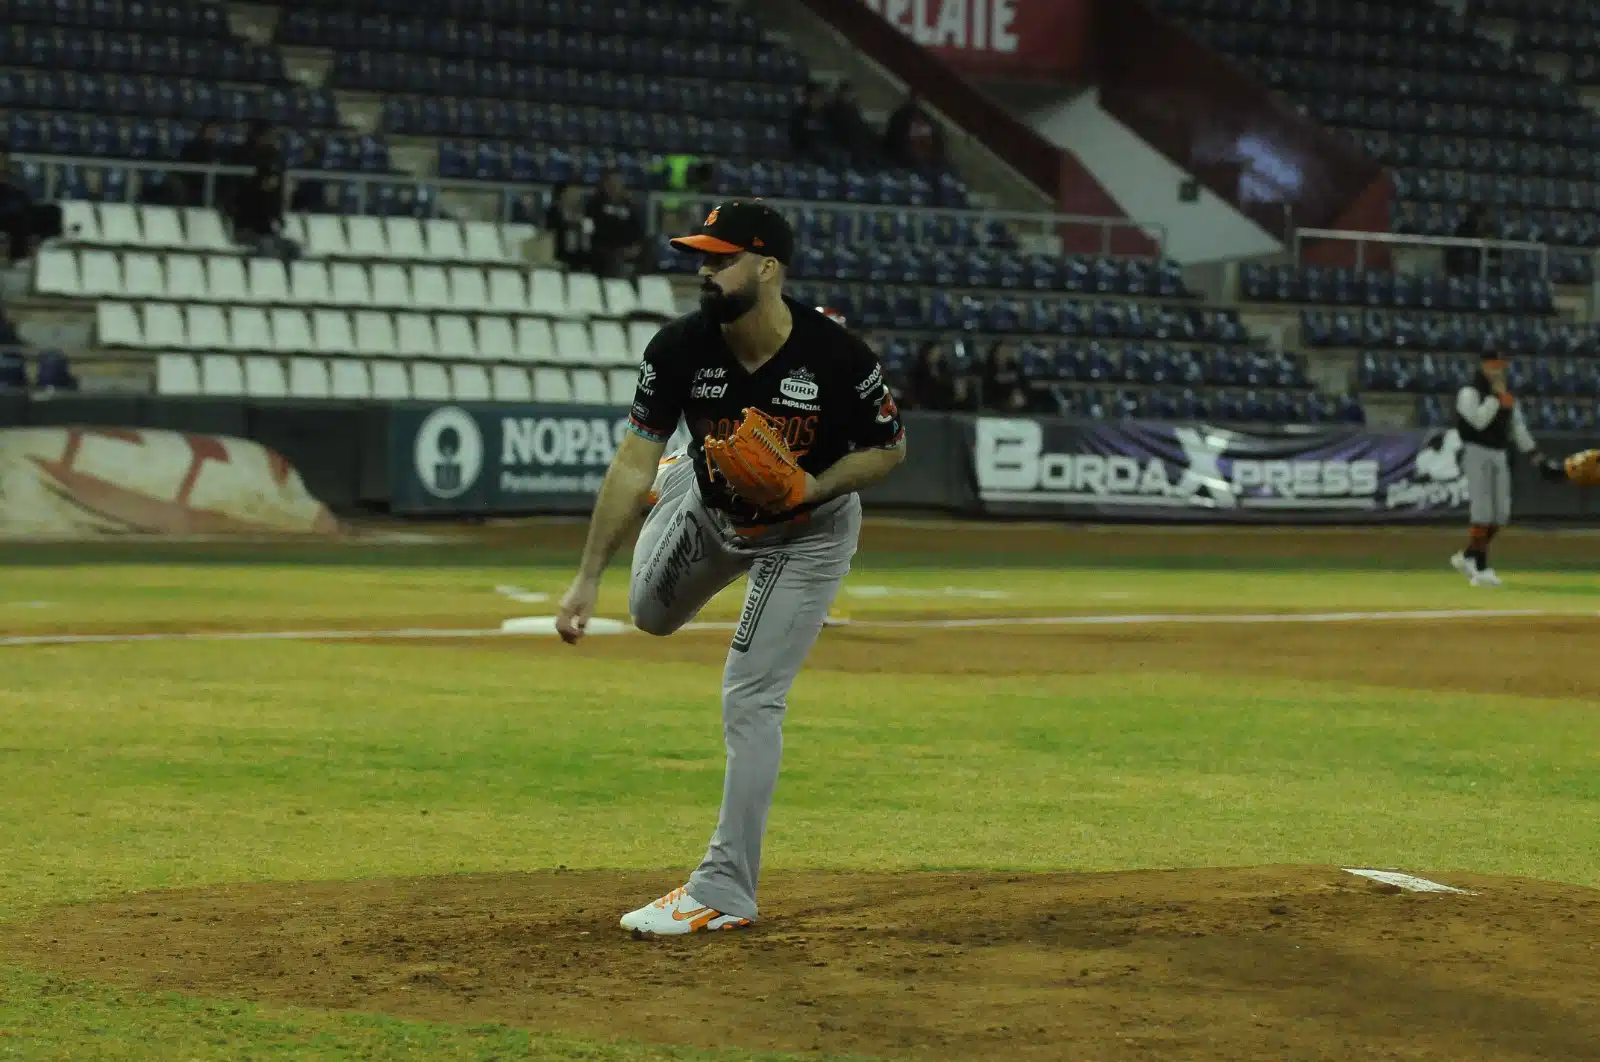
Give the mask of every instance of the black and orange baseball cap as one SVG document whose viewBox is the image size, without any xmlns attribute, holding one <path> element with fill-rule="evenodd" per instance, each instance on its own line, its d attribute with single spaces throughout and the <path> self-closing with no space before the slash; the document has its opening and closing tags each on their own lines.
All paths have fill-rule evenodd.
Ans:
<svg viewBox="0 0 1600 1062">
<path fill-rule="evenodd" d="M 670 239 L 670 243 L 680 249 L 704 253 L 723 254 L 747 252 L 773 258 L 785 265 L 790 264 L 794 249 L 793 229 L 777 210 L 758 199 L 735 199 L 723 203 L 712 209 L 695 234 Z"/>
</svg>

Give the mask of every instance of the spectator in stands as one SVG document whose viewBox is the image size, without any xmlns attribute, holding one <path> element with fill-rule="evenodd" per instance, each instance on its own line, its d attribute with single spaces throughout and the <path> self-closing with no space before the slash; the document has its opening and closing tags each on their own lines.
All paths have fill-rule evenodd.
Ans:
<svg viewBox="0 0 1600 1062">
<path fill-rule="evenodd" d="M 280 234 L 283 218 L 283 184 L 285 169 L 276 131 L 268 122 L 258 120 L 252 124 L 248 138 L 234 161 L 252 170 L 251 176 L 244 177 L 232 204 L 232 217 L 236 241 L 260 254 L 276 257 L 290 258 L 299 250 Z"/>
<path fill-rule="evenodd" d="M 36 241 L 61 234 L 61 211 L 58 205 L 36 203 L 28 189 L 12 177 L 9 154 L 0 153 L 0 236 L 4 237 L 7 245 L 9 262 L 16 263 L 30 256 Z"/>
<path fill-rule="evenodd" d="M 543 220 L 544 227 L 551 235 L 554 242 L 554 257 L 567 269 L 575 271 L 590 271 L 594 269 L 593 244 L 596 222 L 585 210 L 583 188 L 563 182 L 554 186 L 550 203 Z"/>
<path fill-rule="evenodd" d="M 1493 221 L 1487 206 L 1483 204 L 1476 204 L 1465 214 L 1453 234 L 1459 238 L 1477 239 L 1495 238 Z M 1480 249 L 1471 247 L 1452 247 L 1445 252 L 1447 274 L 1459 277 L 1476 277 L 1483 265 L 1483 254 Z M 1494 267 L 1497 263 L 1491 260 L 1490 267 Z"/>
<path fill-rule="evenodd" d="M 954 411 L 975 407 L 976 392 L 966 374 L 956 371 L 949 354 L 937 340 L 929 340 L 919 349 L 911 369 L 912 392 L 917 408 L 938 411 Z"/>
<path fill-rule="evenodd" d="M 837 84 L 823 111 L 824 123 L 828 137 L 834 146 L 846 154 L 851 165 L 869 164 L 874 154 L 874 133 L 862 113 L 850 82 L 842 79 Z"/>
<path fill-rule="evenodd" d="M 945 161 L 945 146 L 943 129 L 922 110 L 920 93 L 912 91 L 903 104 L 893 112 L 886 125 L 884 144 L 886 153 L 895 165 L 916 169 L 935 169 L 943 166 Z"/>
<path fill-rule="evenodd" d="M 225 161 L 224 150 L 220 140 L 220 127 L 215 121 L 204 122 L 195 135 L 179 152 L 178 162 L 194 165 L 219 165 Z M 205 191 L 206 179 L 203 173 L 186 172 L 176 176 L 177 185 L 182 191 L 182 205 L 195 206 L 205 205 Z M 220 181 L 213 189 L 219 203 L 222 199 L 223 185 Z"/>
<path fill-rule="evenodd" d="M 806 87 L 803 101 L 791 113 L 789 131 L 791 149 L 798 159 L 826 164 L 836 161 L 837 150 L 830 136 L 826 106 L 821 84 L 809 82 Z"/>
<path fill-rule="evenodd" d="M 600 190 L 590 199 L 586 213 L 593 223 L 591 251 L 596 274 L 604 277 L 629 277 L 634 273 L 643 248 L 646 230 L 639 208 L 627 188 L 619 171 L 612 170 L 605 173 Z"/>
<path fill-rule="evenodd" d="M 989 349 L 983 370 L 981 403 L 984 408 L 1002 412 L 1022 412 L 1030 405 L 1028 393 L 1015 349 L 1004 341 L 996 341 Z"/>
</svg>

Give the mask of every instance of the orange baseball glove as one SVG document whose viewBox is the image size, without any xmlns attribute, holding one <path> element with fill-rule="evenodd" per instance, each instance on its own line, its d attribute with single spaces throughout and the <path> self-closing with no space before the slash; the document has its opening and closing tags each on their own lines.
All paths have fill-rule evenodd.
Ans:
<svg viewBox="0 0 1600 1062">
<path fill-rule="evenodd" d="M 1600 449 L 1591 449 L 1572 454 L 1564 460 L 1564 469 L 1568 479 L 1580 486 L 1600 486 Z"/>
<path fill-rule="evenodd" d="M 751 406 L 743 410 L 743 419 L 733 434 L 725 438 L 705 437 L 704 448 L 708 463 L 738 497 L 760 509 L 770 512 L 783 512 L 803 504 L 806 494 L 806 475 L 782 436 L 779 422 Z"/>
</svg>

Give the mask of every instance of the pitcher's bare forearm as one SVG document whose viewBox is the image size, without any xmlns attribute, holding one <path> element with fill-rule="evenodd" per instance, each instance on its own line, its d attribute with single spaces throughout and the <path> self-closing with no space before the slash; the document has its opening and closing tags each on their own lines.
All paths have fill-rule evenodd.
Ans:
<svg viewBox="0 0 1600 1062">
<path fill-rule="evenodd" d="M 816 478 L 807 500 L 815 504 L 868 487 L 883 479 L 905 459 L 906 443 L 903 437 L 891 446 L 860 450 L 847 455 Z"/>
<path fill-rule="evenodd" d="M 649 491 L 654 481 L 664 444 L 645 439 L 631 432 L 625 434 L 597 496 L 579 569 L 580 578 L 599 579 L 605 568 L 630 533 L 637 530 Z"/>
</svg>

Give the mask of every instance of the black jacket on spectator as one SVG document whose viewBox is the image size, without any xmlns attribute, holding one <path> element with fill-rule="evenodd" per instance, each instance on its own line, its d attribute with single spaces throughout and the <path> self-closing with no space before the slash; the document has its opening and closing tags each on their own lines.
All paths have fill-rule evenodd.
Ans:
<svg viewBox="0 0 1600 1062">
<path fill-rule="evenodd" d="M 256 234 L 275 233 L 281 222 L 283 207 L 283 182 L 285 170 L 282 156 L 275 144 L 256 140 L 243 146 L 236 159 L 236 164 L 252 169 L 251 177 L 244 178 L 233 205 L 233 218 L 237 229 Z"/>
<path fill-rule="evenodd" d="M 644 224 L 636 203 L 630 198 L 614 200 L 602 188 L 590 199 L 586 211 L 593 224 L 591 243 L 593 262 L 597 273 L 604 276 L 621 275 L 627 267 L 626 249 L 643 243 L 646 234 Z"/>
</svg>

